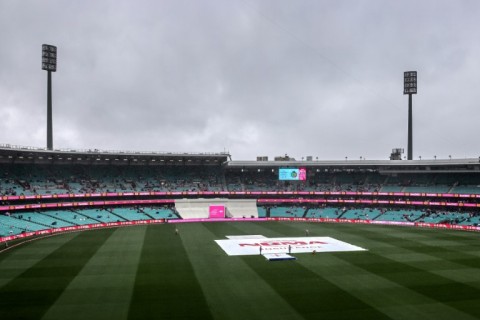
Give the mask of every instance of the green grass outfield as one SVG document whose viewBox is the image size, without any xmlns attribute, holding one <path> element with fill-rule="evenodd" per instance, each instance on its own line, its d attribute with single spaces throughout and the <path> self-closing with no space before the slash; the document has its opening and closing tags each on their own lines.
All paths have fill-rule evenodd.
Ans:
<svg viewBox="0 0 480 320">
<path fill-rule="evenodd" d="M 58 235 L 25 244 L 0 254 L 0 319 L 143 319 L 449 319 L 480 319 L 480 234 L 455 231 L 383 226 L 289 222 L 232 222 L 228 223 L 195 223 L 178 225 L 181 234 L 176 237 L 173 225 L 156 225 L 99 230 Z M 268 237 L 303 236 L 306 228 L 310 229 L 310 236 L 329 236 L 369 250 L 362 252 L 350 252 L 307 254 L 294 254 L 299 260 L 268 262 L 261 256 L 227 256 L 214 240 L 230 235 L 260 234 Z"/>
</svg>

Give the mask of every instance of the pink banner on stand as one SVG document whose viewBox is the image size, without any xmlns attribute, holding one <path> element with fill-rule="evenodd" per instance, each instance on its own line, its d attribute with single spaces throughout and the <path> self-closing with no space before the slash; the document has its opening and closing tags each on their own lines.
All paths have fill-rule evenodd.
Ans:
<svg viewBox="0 0 480 320">
<path fill-rule="evenodd" d="M 223 205 L 210 205 L 209 208 L 209 218 L 212 219 L 225 218 L 225 206 Z"/>
</svg>

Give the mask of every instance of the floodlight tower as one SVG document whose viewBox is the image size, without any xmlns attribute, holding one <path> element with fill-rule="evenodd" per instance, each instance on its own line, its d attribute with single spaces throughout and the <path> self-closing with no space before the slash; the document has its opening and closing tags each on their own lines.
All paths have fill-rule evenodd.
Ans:
<svg viewBox="0 0 480 320">
<path fill-rule="evenodd" d="M 412 94 L 417 94 L 417 71 L 408 71 L 404 73 L 404 94 L 409 94 L 408 121 L 408 141 L 407 156 L 407 160 L 413 160 L 413 151 L 412 142 L 413 138 L 412 127 Z"/>
<path fill-rule="evenodd" d="M 51 72 L 56 72 L 57 56 L 57 50 L 56 46 L 42 44 L 42 70 L 46 70 L 48 72 L 47 91 L 47 149 L 52 151 L 53 147 L 53 141 L 52 118 L 52 87 Z"/>
</svg>

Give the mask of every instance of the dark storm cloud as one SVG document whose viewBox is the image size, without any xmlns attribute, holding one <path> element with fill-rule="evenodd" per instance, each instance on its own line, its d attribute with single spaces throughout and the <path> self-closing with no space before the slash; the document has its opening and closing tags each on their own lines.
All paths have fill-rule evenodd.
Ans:
<svg viewBox="0 0 480 320">
<path fill-rule="evenodd" d="M 54 147 L 203 152 L 229 150 L 235 159 L 252 159 L 257 155 L 275 156 L 287 153 L 298 158 L 309 155 L 325 159 L 359 158 L 386 159 L 393 147 L 406 148 L 407 97 L 402 95 L 403 71 L 419 70 L 419 94 L 414 97 L 414 157 L 475 157 L 480 154 L 477 127 L 479 92 L 479 22 L 480 4 L 476 1 L 254 1 L 185 1 L 0 1 L 0 36 L 2 40 L 0 86 L 1 143 L 35 146 L 45 146 L 46 72 L 39 69 L 41 44 L 48 43 L 58 46 L 58 72 L 54 74 Z"/>
</svg>

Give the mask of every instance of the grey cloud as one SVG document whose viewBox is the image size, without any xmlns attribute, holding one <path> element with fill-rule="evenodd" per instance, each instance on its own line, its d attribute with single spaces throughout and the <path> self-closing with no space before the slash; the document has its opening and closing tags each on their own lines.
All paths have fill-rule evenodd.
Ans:
<svg viewBox="0 0 480 320">
<path fill-rule="evenodd" d="M 414 97 L 414 155 L 426 157 L 440 156 L 476 157 L 479 152 L 477 123 L 480 80 L 478 76 L 480 47 L 478 40 L 480 4 L 476 1 L 304 1 L 190 1 L 49 1 L 0 2 L 0 35 L 2 39 L 0 85 L 1 143 L 45 146 L 46 73 L 40 69 L 40 47 L 43 42 L 59 47 L 58 72 L 54 74 L 54 147 L 63 147 L 206 152 L 228 149 L 235 159 L 252 159 L 257 155 L 275 156 L 287 153 L 298 158 L 308 155 L 325 159 L 359 158 L 386 159 L 393 147 L 406 147 L 407 97 L 402 94 L 403 71 L 419 70 L 419 94 Z"/>
</svg>

